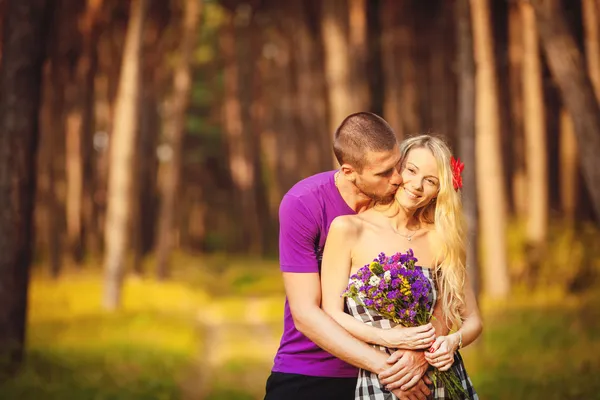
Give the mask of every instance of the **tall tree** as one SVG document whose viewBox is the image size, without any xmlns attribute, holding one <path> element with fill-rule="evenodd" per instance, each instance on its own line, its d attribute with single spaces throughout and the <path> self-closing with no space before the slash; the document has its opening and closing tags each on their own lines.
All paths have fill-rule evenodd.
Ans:
<svg viewBox="0 0 600 400">
<path fill-rule="evenodd" d="M 58 277 L 62 266 L 62 238 L 59 222 L 61 215 L 60 201 L 58 197 L 57 172 L 57 149 L 57 137 L 63 132 L 60 115 L 62 110 L 63 94 L 56 71 L 57 58 L 54 50 L 55 46 L 49 52 L 49 56 L 44 66 L 42 96 L 40 114 L 38 164 L 38 202 L 35 207 L 40 207 L 43 214 L 43 223 L 36 226 L 44 244 L 50 267 L 51 276 Z M 49 41 L 54 42 L 55 37 L 50 37 Z"/>
<path fill-rule="evenodd" d="M 351 78 L 351 72 L 349 51 L 348 22 L 347 4 L 346 0 L 321 1 L 322 6 L 321 11 L 322 36 L 325 50 L 325 67 L 330 115 L 329 122 L 329 136 L 333 138 L 333 133 L 345 117 L 357 110 L 354 108 Z"/>
<path fill-rule="evenodd" d="M 68 47 L 67 52 L 77 55 L 74 63 L 68 63 L 69 67 L 64 73 L 66 82 L 65 95 L 65 105 L 66 181 L 67 185 L 66 208 L 67 235 L 69 250 L 75 262 L 81 263 L 84 253 L 85 244 L 84 233 L 92 238 L 89 242 L 96 252 L 100 249 L 95 221 L 94 192 L 92 139 L 93 119 L 94 80 L 97 64 L 96 46 L 99 33 L 99 23 L 102 10 L 103 0 L 87 0 L 80 11 L 81 1 L 63 0 L 61 4 L 65 15 L 62 22 L 65 26 L 61 39 Z"/>
<path fill-rule="evenodd" d="M 548 195 L 548 171 L 546 130 L 541 60 L 535 16 L 531 4 L 521 3 L 523 42 L 523 59 L 522 88 L 525 119 L 524 123 L 526 156 L 528 205 L 527 220 L 527 243 L 530 248 L 528 252 L 531 272 L 535 271 L 540 261 L 541 251 L 547 235 L 549 202 Z"/>
<path fill-rule="evenodd" d="M 572 117 L 574 130 L 576 135 L 584 179 L 591 196 L 593 208 L 595 212 L 596 218 L 600 220 L 600 157 L 600 108 L 594 93 L 592 83 L 586 71 L 582 55 L 565 21 L 560 0 L 531 0 L 537 19 L 539 34 L 551 73 L 558 86 L 565 105 Z"/>
<path fill-rule="evenodd" d="M 229 155 L 230 171 L 234 186 L 235 196 L 239 200 L 242 225 L 236 229 L 236 234 L 240 235 L 238 246 L 254 254 L 260 254 L 263 250 L 260 213 L 258 200 L 261 175 L 256 130 L 252 120 L 252 100 L 254 92 L 255 74 L 254 70 L 256 51 L 253 42 L 257 33 L 253 8 L 248 4 L 237 5 L 234 11 L 226 13 L 219 42 L 224 68 L 223 74 L 224 82 L 223 117 Z M 282 92 L 286 94 L 286 89 L 282 87 Z"/>
<path fill-rule="evenodd" d="M 110 146 L 110 165 L 108 183 L 108 205 L 105 235 L 105 256 L 104 307 L 109 310 L 114 310 L 120 305 L 122 285 L 125 269 L 125 263 L 131 193 L 133 157 L 133 151 L 135 144 L 135 134 L 138 126 L 140 54 L 143 25 L 147 4 L 147 0 L 131 0 L 130 19 L 126 35 L 119 86 L 116 100 L 114 126 Z"/>
<path fill-rule="evenodd" d="M 583 0 L 582 7 L 582 13 L 584 21 L 585 39 L 585 53 L 589 75 L 592 82 L 597 100 L 600 102 L 600 0 Z"/>
<path fill-rule="evenodd" d="M 401 89 L 399 73 L 399 58 L 397 54 L 399 47 L 399 32 L 401 26 L 398 22 L 401 3 L 394 0 L 382 0 L 382 4 L 380 8 L 381 39 L 381 45 L 382 67 L 384 77 L 383 116 L 394 130 L 400 139 L 404 134 L 401 115 L 402 104 L 401 97 Z"/>
<path fill-rule="evenodd" d="M 509 86 L 511 119 L 510 117 L 512 150 L 511 158 L 512 190 L 512 199 L 517 216 L 525 221 L 527 210 L 527 178 L 525 160 L 524 118 L 523 93 L 523 58 L 524 54 L 523 41 L 522 13 L 520 2 L 509 2 L 508 26 L 508 62 Z"/>
<path fill-rule="evenodd" d="M 475 63 L 473 53 L 473 37 L 469 4 L 469 0 L 456 0 L 454 5 L 457 49 L 458 93 L 458 108 L 457 131 L 459 135 L 459 154 L 466 166 L 463 179 L 462 198 L 468 231 L 467 236 L 467 272 L 477 297 L 480 290 L 478 242 L 478 215 L 477 198 L 475 124 Z"/>
<path fill-rule="evenodd" d="M 32 223 L 35 188 L 35 155 L 38 137 L 38 121 L 44 42 L 44 29 L 47 13 L 47 2 L 43 0 L 7 0 L 2 44 L 2 66 L 0 70 L 0 155 L 0 238 L 0 322 L 0 373 L 12 373 L 22 360 L 25 341 L 28 285 L 33 240 Z"/>
<path fill-rule="evenodd" d="M 485 292 L 492 297 L 504 297 L 509 294 L 510 286 L 508 274 L 506 236 L 506 197 L 503 179 L 499 113 L 499 105 L 496 70 L 489 4 L 489 0 L 471 0 L 471 14 L 472 18 L 476 67 L 476 113 L 475 117 L 476 129 L 477 185 L 480 210 L 481 231 L 485 250 L 484 257 L 484 284 Z"/>
<path fill-rule="evenodd" d="M 574 223 L 578 196 L 580 185 L 579 167 L 577 145 L 571 116 L 563 105 L 560 112 L 560 130 L 559 145 L 560 151 L 559 155 L 560 161 L 560 195 L 562 211 L 565 218 L 568 223 Z"/>
<path fill-rule="evenodd" d="M 366 79 L 367 73 L 367 59 L 368 55 L 367 38 L 367 0 L 348 0 L 349 24 L 349 49 L 351 68 L 351 81 L 354 104 L 353 109 L 363 111 L 369 110 L 371 101 L 370 96 L 368 79 Z"/>
<path fill-rule="evenodd" d="M 179 192 L 182 170 L 182 155 L 185 129 L 186 115 L 190 99 L 192 84 L 192 57 L 198 35 L 198 29 L 202 0 L 185 0 L 184 5 L 184 12 L 179 53 L 175 68 L 173 72 L 173 90 L 169 105 L 169 113 L 166 117 L 166 138 L 171 150 L 171 159 L 167 166 L 160 204 L 157 249 L 157 274 L 160 280 L 167 277 L 169 268 L 169 261 L 174 243 L 174 227 L 177 196 Z"/>
</svg>

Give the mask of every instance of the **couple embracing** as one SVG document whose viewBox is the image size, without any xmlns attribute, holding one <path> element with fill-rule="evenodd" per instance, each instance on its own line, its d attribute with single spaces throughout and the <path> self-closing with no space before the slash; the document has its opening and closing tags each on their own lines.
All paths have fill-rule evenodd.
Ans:
<svg viewBox="0 0 600 400">
<path fill-rule="evenodd" d="M 482 324 L 472 287 L 467 278 L 465 264 L 465 230 L 459 190 L 462 184 L 459 170 L 447 145 L 437 137 L 425 135 L 409 138 L 400 143 L 386 121 L 372 113 L 363 112 L 349 115 L 335 131 L 334 152 L 340 165 L 339 170 L 321 173 L 300 181 L 283 198 L 280 207 L 280 265 L 286 292 L 284 330 L 271 374 L 267 380 L 265 400 L 438 399 L 478 399 L 458 350 L 472 343 L 482 332 Z M 418 272 L 426 278 L 431 317 L 428 323 L 409 327 L 394 323 L 360 302 L 341 296 L 359 269 L 371 263 L 381 254 L 414 253 Z M 448 371 L 456 376 L 459 395 L 431 372 Z"/>
</svg>

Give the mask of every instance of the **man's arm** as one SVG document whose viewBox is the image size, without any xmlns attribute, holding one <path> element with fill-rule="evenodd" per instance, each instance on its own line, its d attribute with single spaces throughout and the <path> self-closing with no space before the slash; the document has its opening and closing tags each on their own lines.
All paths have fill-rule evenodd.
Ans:
<svg viewBox="0 0 600 400">
<path fill-rule="evenodd" d="M 302 200 L 294 196 L 286 195 L 282 200 L 279 211 L 280 229 L 279 248 L 281 268 L 287 297 L 293 319 L 297 329 L 324 350 L 345 361 L 355 366 L 375 372 L 381 372 L 387 368 L 386 355 L 352 336 L 324 312 L 321 308 L 321 290 L 319 268 L 315 249 L 317 237 L 325 232 L 320 232 L 320 226 L 317 213 L 307 207 Z"/>
<path fill-rule="evenodd" d="M 294 322 L 297 329 L 320 347 L 331 354 L 353 365 L 379 374 L 389 367 L 386 361 L 388 356 L 384 353 L 355 338 L 338 324 L 320 308 L 321 299 L 320 280 L 318 273 L 283 273 L 285 288 Z"/>
</svg>

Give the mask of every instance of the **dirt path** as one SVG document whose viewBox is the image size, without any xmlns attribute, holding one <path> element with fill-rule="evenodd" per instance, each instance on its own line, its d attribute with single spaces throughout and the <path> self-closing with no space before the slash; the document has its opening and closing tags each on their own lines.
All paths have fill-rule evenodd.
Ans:
<svg viewBox="0 0 600 400">
<path fill-rule="evenodd" d="M 199 312 L 200 332 L 201 339 L 200 352 L 197 362 L 183 380 L 184 400 L 215 399 L 262 399 L 264 395 L 264 388 L 280 338 L 282 327 L 282 319 L 283 297 L 257 298 L 239 298 L 219 299 Z"/>
</svg>

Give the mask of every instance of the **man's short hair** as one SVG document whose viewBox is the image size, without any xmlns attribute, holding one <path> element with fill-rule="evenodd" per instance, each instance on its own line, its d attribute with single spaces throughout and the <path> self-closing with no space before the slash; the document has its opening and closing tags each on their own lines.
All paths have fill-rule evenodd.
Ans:
<svg viewBox="0 0 600 400">
<path fill-rule="evenodd" d="M 360 173 L 366 164 L 368 152 L 372 152 L 391 151 L 398 144 L 396 136 L 393 130 L 385 120 L 374 113 L 366 112 L 359 112 L 350 115 L 344 119 L 335 132 L 333 147 L 334 153 L 340 165 L 347 163 L 351 165 Z"/>
</svg>

